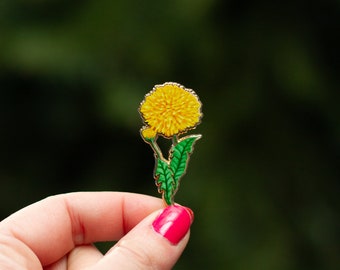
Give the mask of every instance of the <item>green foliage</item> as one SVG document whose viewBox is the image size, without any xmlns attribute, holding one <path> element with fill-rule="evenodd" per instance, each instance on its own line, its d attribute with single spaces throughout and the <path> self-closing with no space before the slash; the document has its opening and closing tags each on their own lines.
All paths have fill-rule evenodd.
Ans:
<svg viewBox="0 0 340 270">
<path fill-rule="evenodd" d="M 163 198 L 168 205 L 174 204 L 174 196 L 179 186 L 179 182 L 181 177 L 185 174 L 189 159 L 190 154 L 192 153 L 194 144 L 197 140 L 201 138 L 201 135 L 190 135 L 180 139 L 178 143 L 172 145 L 170 150 L 169 161 L 163 159 L 155 155 L 156 163 L 154 175 L 159 192 L 163 194 Z"/>
<path fill-rule="evenodd" d="M 185 172 L 188 164 L 190 154 L 192 153 L 194 144 L 197 140 L 201 138 L 201 135 L 193 135 L 182 138 L 176 145 L 172 145 L 170 152 L 170 168 L 172 172 L 175 185 L 175 191 L 178 188 L 180 179 Z"/>
<path fill-rule="evenodd" d="M 169 205 L 173 204 L 173 196 L 175 188 L 175 184 L 172 175 L 172 173 L 167 162 L 157 157 L 157 161 L 155 173 L 156 183 L 159 189 L 159 192 L 163 194 L 163 197 L 167 204 Z"/>
</svg>

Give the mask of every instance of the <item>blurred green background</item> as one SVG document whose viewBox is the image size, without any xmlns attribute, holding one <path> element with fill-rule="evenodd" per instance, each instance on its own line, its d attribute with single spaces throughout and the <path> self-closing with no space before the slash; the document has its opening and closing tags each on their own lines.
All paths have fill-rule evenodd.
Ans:
<svg viewBox="0 0 340 270">
<path fill-rule="evenodd" d="M 0 8 L 0 219 L 24 206 L 53 194 L 76 191 L 109 190 L 135 192 L 158 196 L 152 175 L 154 163 L 151 149 L 138 135 L 142 123 L 137 109 L 144 96 L 156 84 L 175 81 L 195 90 L 203 103 L 204 120 L 194 133 L 204 134 L 198 144 L 175 200 L 192 208 L 196 212 L 190 243 L 174 269 L 227 269 L 232 270 L 339 269 L 339 256 L 340 126 L 339 86 L 340 64 L 339 55 L 340 1 L 272 1 L 174 0 L 170 1 L 94 0 L 1 0 Z"/>
</svg>

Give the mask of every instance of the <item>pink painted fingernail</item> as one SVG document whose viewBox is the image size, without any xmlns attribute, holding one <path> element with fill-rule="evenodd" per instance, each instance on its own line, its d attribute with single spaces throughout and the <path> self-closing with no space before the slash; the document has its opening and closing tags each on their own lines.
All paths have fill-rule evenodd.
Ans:
<svg viewBox="0 0 340 270">
<path fill-rule="evenodd" d="M 191 209 L 182 206 L 176 205 L 172 205 L 174 206 L 169 206 L 163 210 L 159 216 L 155 220 L 152 224 L 155 231 L 160 234 L 167 239 L 173 244 L 177 244 L 185 236 L 189 229 L 193 220 L 193 213 Z"/>
</svg>

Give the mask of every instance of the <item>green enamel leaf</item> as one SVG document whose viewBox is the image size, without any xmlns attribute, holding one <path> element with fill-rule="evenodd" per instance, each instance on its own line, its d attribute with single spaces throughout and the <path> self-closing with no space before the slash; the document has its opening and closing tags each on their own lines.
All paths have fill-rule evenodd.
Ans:
<svg viewBox="0 0 340 270">
<path fill-rule="evenodd" d="M 171 147 L 170 154 L 170 168 L 173 174 L 173 176 L 175 184 L 175 191 L 177 190 L 179 183 L 181 177 L 185 174 L 190 155 L 193 151 L 193 147 L 196 141 L 201 138 L 201 135 L 192 135 L 183 138 L 174 146 Z"/>
<path fill-rule="evenodd" d="M 167 162 L 159 158 L 157 158 L 156 162 L 157 162 L 156 166 L 155 173 L 154 173 L 159 192 L 163 194 L 163 197 L 167 204 L 170 205 L 173 203 L 173 197 L 175 189 L 175 185 L 174 180 L 172 176 L 172 173 Z"/>
</svg>

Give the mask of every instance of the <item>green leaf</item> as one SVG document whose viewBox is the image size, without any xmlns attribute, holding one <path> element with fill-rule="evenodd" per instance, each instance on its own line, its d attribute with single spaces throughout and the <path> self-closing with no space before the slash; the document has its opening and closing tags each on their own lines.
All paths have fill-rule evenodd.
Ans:
<svg viewBox="0 0 340 270">
<path fill-rule="evenodd" d="M 179 142 L 175 145 L 171 147 L 170 154 L 170 168 L 173 174 L 174 181 L 175 185 L 175 189 L 175 193 L 179 185 L 180 178 L 185 174 L 190 155 L 193 151 L 193 147 L 196 141 L 201 138 L 201 135 L 190 135 L 179 140 Z"/>
<path fill-rule="evenodd" d="M 174 180 L 172 176 L 172 173 L 169 167 L 169 164 L 165 161 L 163 159 L 157 158 L 156 161 L 156 166 L 154 175 L 156 180 L 156 184 L 158 187 L 158 191 L 163 194 L 163 198 L 168 205 L 169 205 L 173 204 L 173 197 L 175 189 L 175 185 Z"/>
</svg>

